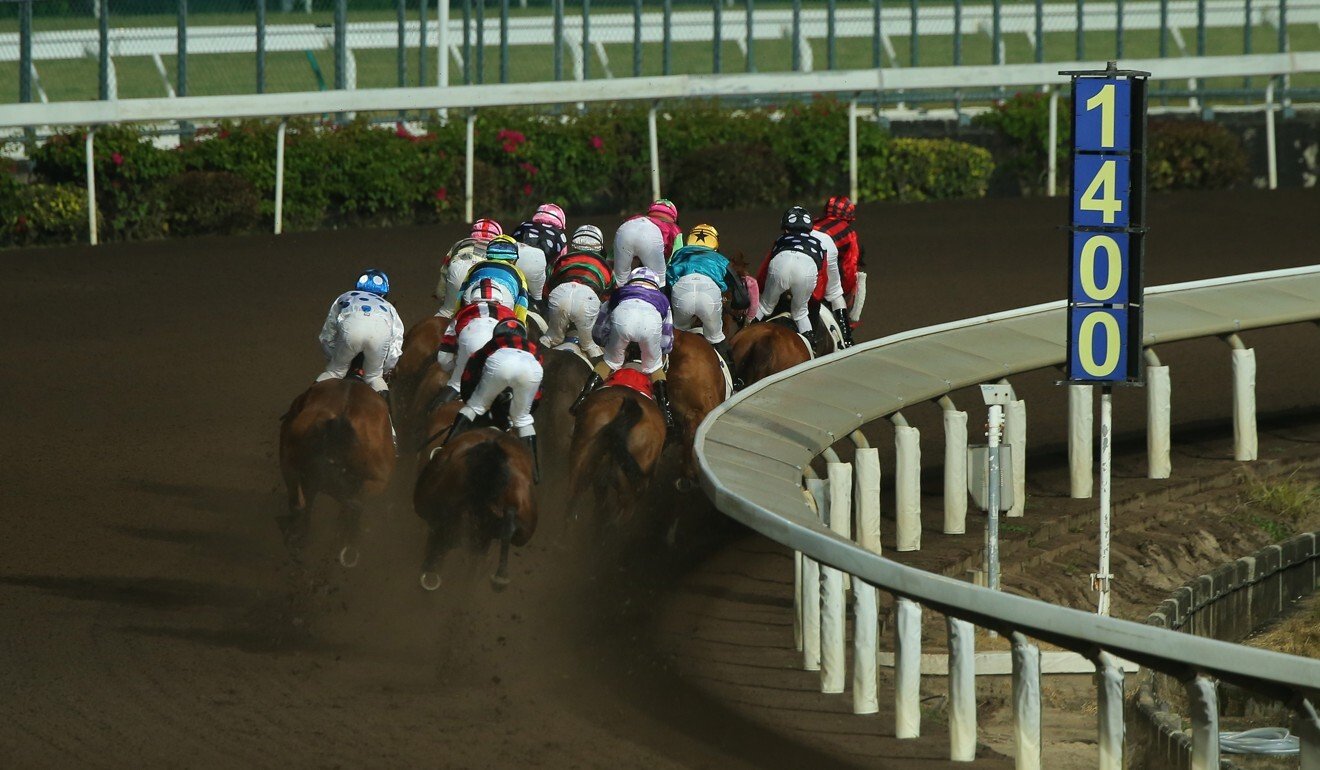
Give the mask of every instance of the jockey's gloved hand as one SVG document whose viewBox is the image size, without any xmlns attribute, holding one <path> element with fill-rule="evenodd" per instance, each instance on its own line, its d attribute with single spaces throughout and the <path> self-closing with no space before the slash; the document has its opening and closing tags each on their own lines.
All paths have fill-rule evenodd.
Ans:
<svg viewBox="0 0 1320 770">
<path fill-rule="evenodd" d="M 846 309 L 840 308 L 833 311 L 835 319 L 839 326 L 842 337 L 846 347 L 851 347 L 854 343 L 852 333 L 852 328 L 848 318 Z"/>
</svg>

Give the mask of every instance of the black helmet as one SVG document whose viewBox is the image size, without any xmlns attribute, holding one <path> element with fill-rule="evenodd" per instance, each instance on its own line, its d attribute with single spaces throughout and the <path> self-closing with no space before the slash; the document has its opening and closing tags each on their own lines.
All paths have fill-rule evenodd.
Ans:
<svg viewBox="0 0 1320 770">
<path fill-rule="evenodd" d="M 812 220 L 810 215 L 804 207 L 800 206 L 793 206 L 786 211 L 783 216 L 781 222 L 782 229 L 788 232 L 802 233 L 809 232 L 812 228 Z"/>
</svg>

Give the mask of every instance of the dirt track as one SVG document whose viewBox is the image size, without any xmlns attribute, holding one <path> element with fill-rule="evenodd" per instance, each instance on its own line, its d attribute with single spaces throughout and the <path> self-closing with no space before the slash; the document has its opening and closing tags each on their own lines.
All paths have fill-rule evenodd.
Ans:
<svg viewBox="0 0 1320 770">
<path fill-rule="evenodd" d="M 683 568 L 682 559 L 550 543 L 561 513 L 549 505 L 538 540 L 515 560 L 513 589 L 492 595 L 478 567 L 469 586 L 448 584 L 440 597 L 422 595 L 415 582 L 421 531 L 399 483 L 392 510 L 379 512 L 364 544 L 364 566 L 348 574 L 327 568 L 313 590 L 286 568 L 271 518 L 283 505 L 274 456 L 277 418 L 322 366 L 314 338 L 328 303 L 365 264 L 389 270 L 405 321 L 429 312 L 435 257 L 457 233 L 453 228 L 410 228 L 0 253 L 13 319 L 5 350 L 11 373 L 0 388 L 6 426 L 0 494 L 0 692 L 0 766 L 11 767 L 98 766 L 668 766 L 798 766 L 823 763 L 810 749 L 741 720 L 676 678 L 650 650 L 646 624 L 652 599 Z M 983 201 L 861 209 L 861 232 L 873 254 L 865 337 L 1056 298 L 1064 292 L 1063 205 L 1056 201 Z M 1320 191 L 1181 195 L 1152 201 L 1148 285 L 1311 263 L 1320 239 Z M 1176 346 L 1163 355 L 1175 370 L 1175 419 L 1183 423 L 1227 415 L 1227 349 L 1212 340 Z M 1305 378 L 1320 362 L 1320 344 L 1297 350 L 1307 331 L 1257 333 L 1262 410 L 1317 403 Z M 760 254 L 778 220 L 774 211 L 710 216 L 732 248 Z M 1060 397 L 1033 404 L 1033 448 L 1056 444 Z M 703 543 L 729 536 L 701 499 L 685 503 Z M 1141 426 L 1140 395 L 1120 394 L 1119 430 Z M 1050 372 L 1018 385 L 1029 393 L 1049 394 Z M 1178 390 L 1178 382 L 1213 375 L 1221 380 L 1211 387 Z"/>
</svg>

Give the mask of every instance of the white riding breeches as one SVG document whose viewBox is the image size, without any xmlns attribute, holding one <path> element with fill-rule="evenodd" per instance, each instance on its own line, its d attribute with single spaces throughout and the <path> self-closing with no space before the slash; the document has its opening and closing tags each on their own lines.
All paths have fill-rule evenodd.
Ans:
<svg viewBox="0 0 1320 770">
<path fill-rule="evenodd" d="M 519 243 L 519 256 L 516 265 L 526 279 L 530 298 L 534 300 L 540 300 L 543 292 L 546 279 L 547 266 L 545 253 L 539 248 Z"/>
<path fill-rule="evenodd" d="M 461 286 L 471 268 L 478 260 L 475 255 L 462 255 L 451 259 L 445 270 L 441 280 L 445 292 L 440 297 L 442 302 L 437 314 L 451 319 L 459 308 L 461 297 Z"/>
<path fill-rule="evenodd" d="M 391 318 L 383 313 L 368 314 L 355 313 L 342 319 L 335 338 L 330 346 L 330 354 L 325 371 L 317 377 L 317 381 L 345 377 L 353 358 L 359 353 L 363 353 L 363 380 L 378 392 L 389 390 L 383 378 L 385 361 L 389 352 L 391 333 Z"/>
<path fill-rule="evenodd" d="M 533 354 L 527 351 L 510 348 L 503 348 L 492 353 L 487 360 L 473 394 L 462 410 L 471 420 L 486 413 L 500 393 L 507 388 L 512 391 L 512 400 L 509 413 L 510 427 L 516 429 L 519 436 L 535 435 L 534 421 L 531 415 L 532 406 L 543 377 L 543 368 Z"/>
<path fill-rule="evenodd" d="M 700 326 L 703 336 L 714 345 L 726 339 L 723 329 L 723 297 L 718 285 L 708 275 L 692 273 L 678 279 L 671 288 L 671 304 L 675 328 L 691 332 Z"/>
<path fill-rule="evenodd" d="M 770 315 L 783 294 L 788 291 L 791 295 L 791 315 L 799 333 L 809 333 L 812 327 L 808 312 L 808 303 L 816 286 L 818 273 L 815 262 L 809 255 L 794 251 L 785 251 L 773 256 L 768 268 L 765 287 L 760 298 L 760 305 L 757 317 L 763 319 Z"/>
<path fill-rule="evenodd" d="M 645 216 L 626 221 L 616 230 L 614 242 L 614 278 L 616 286 L 621 286 L 628 281 L 628 273 L 634 268 L 634 259 L 657 273 L 660 286 L 665 285 L 666 260 L 663 235 L 657 225 Z"/>
<path fill-rule="evenodd" d="M 459 390 L 462 374 L 472 354 L 484 347 L 492 338 L 494 329 L 498 322 L 495 318 L 478 317 L 469 321 L 458 335 L 456 352 L 451 355 L 441 352 L 438 356 L 438 363 L 451 374 L 449 384 L 455 391 Z"/>
<path fill-rule="evenodd" d="M 604 361 L 612 371 L 623 367 L 627 347 L 631 342 L 639 345 L 641 370 L 650 375 L 663 367 L 663 320 L 658 311 L 646 301 L 639 299 L 626 299 L 618 304 L 611 315 L 610 334 L 605 347 Z"/>
<path fill-rule="evenodd" d="M 602 349 L 592 340 L 592 331 L 601 307 L 601 301 L 591 287 L 581 283 L 567 282 L 553 288 L 548 297 L 548 331 L 542 338 L 542 344 L 548 347 L 556 347 L 563 342 L 570 326 L 574 327 L 579 338 L 578 344 L 583 354 L 593 359 L 603 354 Z"/>
</svg>

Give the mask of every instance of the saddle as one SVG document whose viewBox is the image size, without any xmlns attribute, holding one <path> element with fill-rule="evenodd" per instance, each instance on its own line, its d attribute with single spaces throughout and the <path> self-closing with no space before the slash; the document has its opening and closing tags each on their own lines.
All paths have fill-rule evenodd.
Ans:
<svg viewBox="0 0 1320 770">
<path fill-rule="evenodd" d="M 602 384 L 607 387 L 611 386 L 624 387 L 631 389 L 650 399 L 654 400 L 654 394 L 652 389 L 650 376 L 637 369 L 625 366 L 613 372 Z"/>
</svg>

